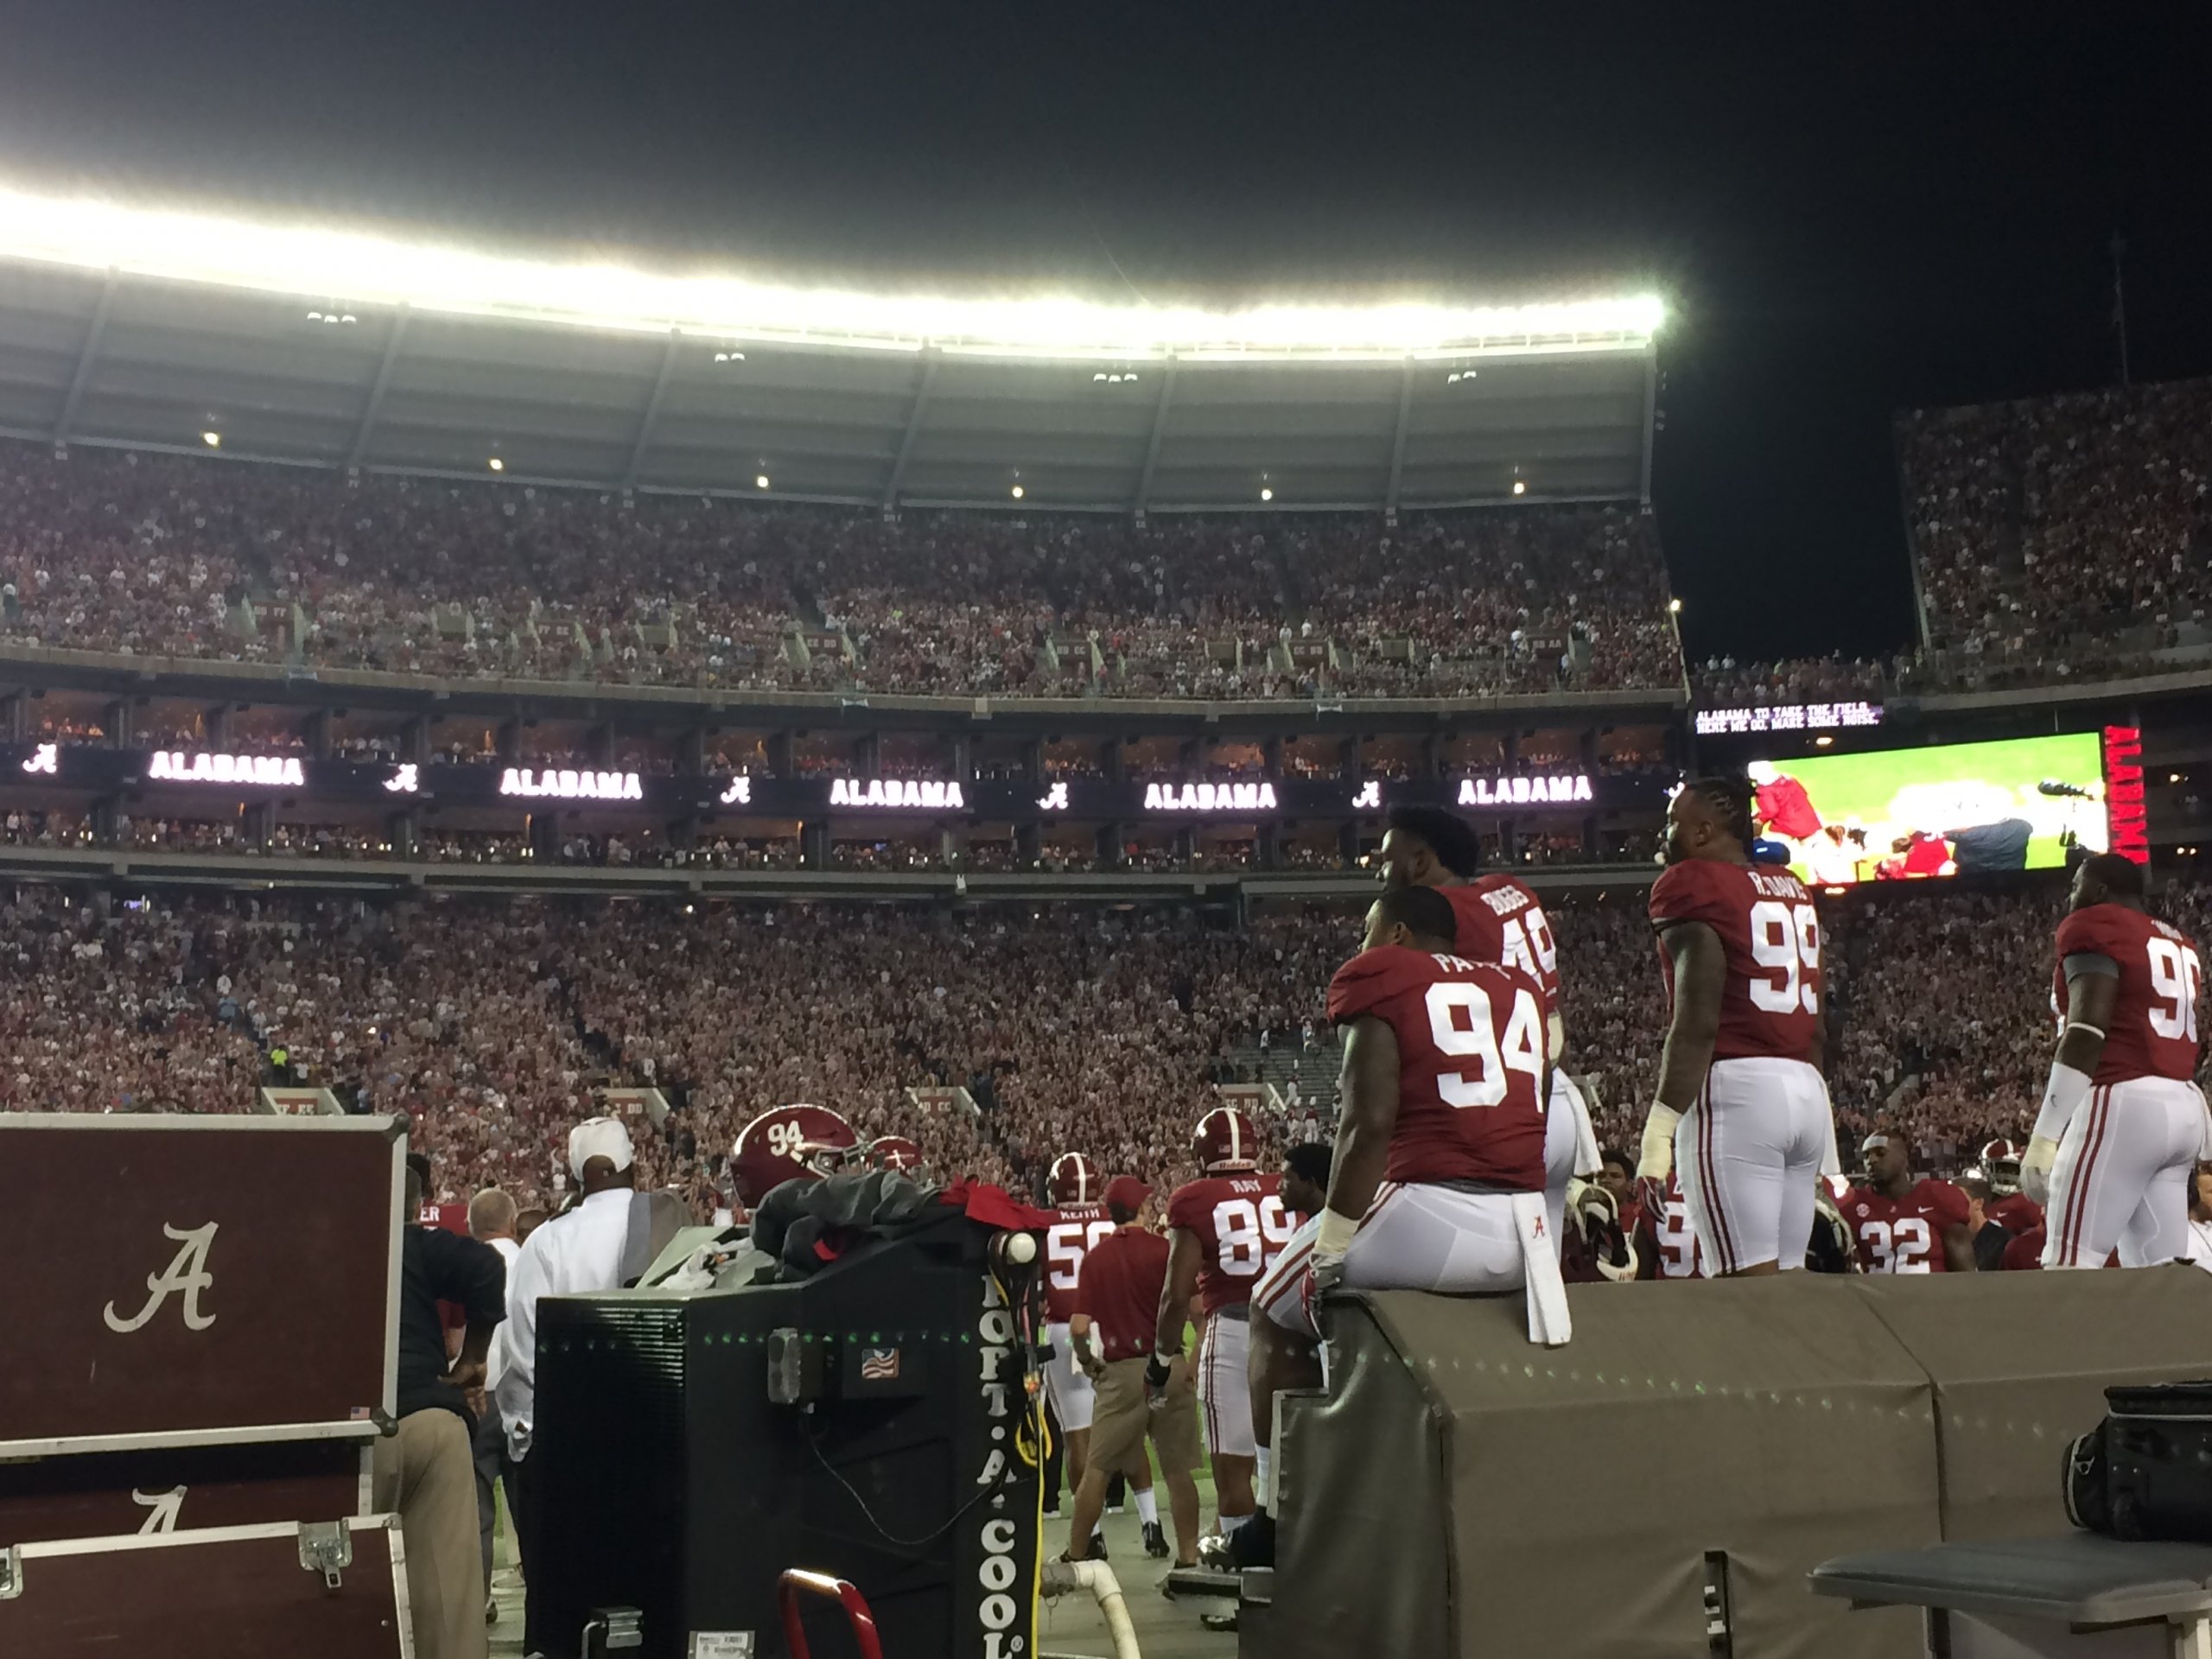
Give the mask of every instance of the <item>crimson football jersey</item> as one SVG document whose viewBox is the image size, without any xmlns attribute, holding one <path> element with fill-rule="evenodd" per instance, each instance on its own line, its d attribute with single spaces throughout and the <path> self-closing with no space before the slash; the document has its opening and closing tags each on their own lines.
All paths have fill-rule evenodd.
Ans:
<svg viewBox="0 0 2212 1659">
<path fill-rule="evenodd" d="M 1538 982 L 1516 969 L 1395 945 L 1362 951 L 1338 969 L 1328 991 L 1328 1016 L 1339 1025 L 1369 1014 L 1385 1020 L 1395 1033 L 1400 1058 L 1399 1103 L 1384 1179 L 1398 1182 L 1480 1181 L 1513 1191 L 1541 1191 L 1543 1184 L 1545 1030 Z"/>
<path fill-rule="evenodd" d="M 2139 911 L 2108 903 L 2072 912 L 2062 921 L 2056 932 L 2056 1002 L 2063 1020 L 2069 1001 L 2063 965 L 2069 955 L 2094 954 L 2107 957 L 2118 967 L 2120 988 L 2093 1083 L 2101 1087 L 2139 1077 L 2193 1078 L 2199 1058 L 2198 996 L 2203 976 L 2196 945 L 2177 930 Z"/>
<path fill-rule="evenodd" d="M 1930 1178 L 1918 1180 L 1903 1199 L 1893 1199 L 1869 1186 L 1854 1186 L 1846 1193 L 1840 1208 L 1854 1236 L 1862 1269 L 1868 1274 L 1919 1274 L 1948 1270 L 1942 1235 L 1947 1227 L 1967 1225 L 1970 1218 L 1969 1202 L 1965 1192 L 1948 1182 Z"/>
<path fill-rule="evenodd" d="M 1198 1243 L 1201 1260 L 1197 1287 L 1205 1315 L 1249 1304 L 1253 1285 L 1285 1249 L 1295 1229 L 1281 1198 L 1279 1174 L 1238 1172 L 1199 1177 L 1178 1187 L 1168 1201 L 1167 1220 L 1170 1227 L 1188 1230 Z"/>
<path fill-rule="evenodd" d="M 1559 1006 L 1560 987 L 1555 940 L 1543 911 L 1535 894 L 1513 877 L 1491 874 L 1470 883 L 1440 889 L 1452 904 L 1457 921 L 1457 954 L 1479 963 L 1501 963 L 1518 968 L 1537 982 L 1541 995 L 1541 1007 L 1548 1024 Z"/>
<path fill-rule="evenodd" d="M 1091 1247 L 1116 1229 L 1102 1204 L 1065 1206 L 1049 1212 L 1053 1218 L 1043 1233 L 1046 1255 L 1046 1290 L 1048 1323 L 1066 1324 L 1075 1310 L 1075 1296 L 1084 1258 Z"/>
<path fill-rule="evenodd" d="M 1713 1059 L 1770 1057 L 1809 1061 L 1820 1023 L 1823 981 L 1821 926 L 1812 900 L 1800 880 L 1785 869 L 1751 868 L 1710 859 L 1687 859 L 1667 867 L 1649 892 L 1649 910 L 1656 927 L 1698 921 L 1713 927 L 1722 943 L 1726 966 Z M 1662 938 L 1662 969 L 1671 1003 L 1675 969 Z"/>
<path fill-rule="evenodd" d="M 1664 1185 L 1663 1194 L 1655 1202 L 1649 1197 L 1653 1183 L 1645 1183 L 1646 1198 L 1643 1203 L 1638 1249 L 1650 1253 L 1657 1277 L 1663 1279 L 1693 1279 L 1704 1277 L 1699 1245 L 1688 1217 L 1687 1205 L 1675 1174 L 1670 1172 Z"/>
<path fill-rule="evenodd" d="M 1999 1223 L 2014 1239 L 2044 1226 L 2043 1208 L 2022 1192 L 1991 1198 L 1983 1206 L 1985 1220 Z"/>
</svg>

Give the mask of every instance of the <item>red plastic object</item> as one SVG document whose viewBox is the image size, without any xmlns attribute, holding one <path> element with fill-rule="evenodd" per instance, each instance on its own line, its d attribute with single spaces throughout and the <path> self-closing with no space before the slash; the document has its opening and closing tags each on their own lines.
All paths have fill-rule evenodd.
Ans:
<svg viewBox="0 0 2212 1659">
<path fill-rule="evenodd" d="M 790 1659 L 810 1659 L 810 1652 L 801 1622 L 798 1599 L 801 1592 L 837 1601 L 842 1605 L 855 1635 L 861 1659 L 884 1659 L 873 1614 L 861 1592 L 850 1583 L 824 1574 L 792 1568 L 781 1574 L 779 1588 L 779 1611 Z"/>
</svg>

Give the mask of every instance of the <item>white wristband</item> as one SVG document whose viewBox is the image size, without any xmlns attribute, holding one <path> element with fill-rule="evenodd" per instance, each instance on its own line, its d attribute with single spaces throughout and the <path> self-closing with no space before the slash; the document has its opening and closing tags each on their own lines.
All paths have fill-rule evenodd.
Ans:
<svg viewBox="0 0 2212 1659">
<path fill-rule="evenodd" d="M 1332 1209 L 1324 1208 L 1313 1245 L 1315 1255 L 1330 1258 L 1342 1258 L 1358 1230 L 1359 1221 L 1342 1216 Z"/>
<path fill-rule="evenodd" d="M 2032 1134 L 2034 1137 L 2056 1141 L 2062 1138 L 2074 1112 L 2090 1092 L 2092 1078 L 2075 1069 L 2055 1059 Z"/>
</svg>

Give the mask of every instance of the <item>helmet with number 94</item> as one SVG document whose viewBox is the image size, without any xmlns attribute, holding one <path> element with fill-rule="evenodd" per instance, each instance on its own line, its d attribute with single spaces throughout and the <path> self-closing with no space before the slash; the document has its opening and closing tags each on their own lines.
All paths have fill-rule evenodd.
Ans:
<svg viewBox="0 0 2212 1659">
<path fill-rule="evenodd" d="M 1980 1159 L 1982 1172 L 1995 1196 L 2008 1196 L 2020 1190 L 2020 1164 L 2023 1154 L 2021 1148 L 2008 1140 L 1999 1139 L 1987 1143 L 1980 1149 Z"/>
<path fill-rule="evenodd" d="M 916 1176 L 924 1170 L 925 1160 L 922 1150 L 915 1141 L 902 1136 L 888 1135 L 876 1138 L 868 1147 L 868 1163 L 871 1168 L 889 1170 Z"/>
<path fill-rule="evenodd" d="M 1052 1203 L 1059 1207 L 1101 1203 L 1104 1186 L 1095 1165 L 1084 1153 L 1069 1152 L 1055 1159 L 1049 1171 L 1048 1185 Z"/>
<path fill-rule="evenodd" d="M 733 1151 L 738 1198 L 748 1208 L 757 1205 L 770 1190 L 792 1178 L 824 1176 L 843 1168 L 853 1160 L 860 1144 L 856 1135 L 842 1116 L 827 1108 L 801 1103 L 772 1109 L 748 1122 L 737 1136 Z"/>
<path fill-rule="evenodd" d="M 1252 1168 L 1255 1166 L 1258 1137 L 1251 1120 L 1240 1109 L 1219 1105 L 1201 1116 L 1193 1132 L 1193 1147 L 1203 1170 Z"/>
</svg>

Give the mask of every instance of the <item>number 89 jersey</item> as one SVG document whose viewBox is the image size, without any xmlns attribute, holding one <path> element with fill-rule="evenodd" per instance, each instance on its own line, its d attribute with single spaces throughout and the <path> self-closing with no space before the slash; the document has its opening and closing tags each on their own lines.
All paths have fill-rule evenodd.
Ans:
<svg viewBox="0 0 2212 1659">
<path fill-rule="evenodd" d="M 1823 978 L 1821 927 L 1811 898 L 1797 878 L 1783 868 L 1758 869 L 1714 860 L 1687 859 L 1668 867 L 1650 890 L 1649 915 L 1656 930 L 1695 921 L 1711 926 L 1720 938 L 1725 957 L 1725 980 L 1713 1058 L 1718 1060 L 1753 1057 L 1809 1061 L 1821 1019 Z M 1674 994 L 1674 966 L 1662 938 L 1659 954 L 1670 1001 Z"/>
<path fill-rule="evenodd" d="M 1197 1284 L 1203 1312 L 1207 1316 L 1249 1303 L 1254 1285 L 1289 1243 L 1295 1228 L 1279 1196 L 1280 1175 L 1243 1171 L 1205 1175 L 1179 1185 L 1168 1199 L 1168 1226 L 1190 1232 L 1198 1244 L 1201 1263 Z"/>
<path fill-rule="evenodd" d="M 1510 1191 L 1536 1192 L 1543 1188 L 1545 1031 L 1540 983 L 1517 968 L 1472 963 L 1460 957 L 1388 945 L 1363 951 L 1338 970 L 1328 992 L 1329 1017 L 1340 1026 L 1362 1017 L 1379 1018 L 1392 1027 L 1400 1055 L 1399 1104 L 1384 1179 L 1402 1184 L 1475 1180 Z"/>
</svg>

